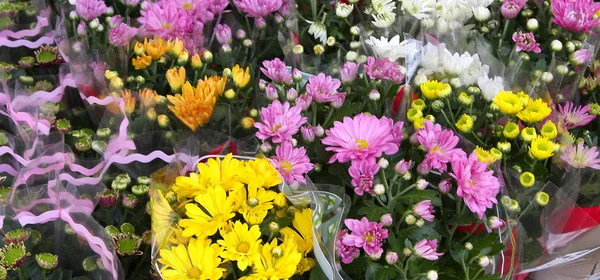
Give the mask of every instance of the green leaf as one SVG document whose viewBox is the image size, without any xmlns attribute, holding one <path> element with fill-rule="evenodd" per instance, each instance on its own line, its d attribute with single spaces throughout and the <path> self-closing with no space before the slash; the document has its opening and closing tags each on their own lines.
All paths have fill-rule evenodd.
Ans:
<svg viewBox="0 0 600 280">
<path fill-rule="evenodd" d="M 375 279 L 378 280 L 383 280 L 394 279 L 397 274 L 397 271 L 395 267 L 391 266 L 385 266 L 385 267 L 379 270 Z"/>
<path fill-rule="evenodd" d="M 433 206 L 441 206 L 441 200 L 437 191 L 431 190 L 412 190 L 405 194 L 400 197 L 399 200 L 405 202 L 409 204 L 415 204 L 424 200 L 430 200 Z"/>
<path fill-rule="evenodd" d="M 356 103 L 354 103 L 348 106 L 345 106 L 339 109 L 333 116 L 331 122 L 335 121 L 339 121 L 343 119 L 346 116 L 350 116 L 356 113 L 360 108 L 360 104 Z"/>
<path fill-rule="evenodd" d="M 383 267 L 381 264 L 374 262 L 370 260 L 367 260 L 367 263 L 365 273 L 365 278 L 368 279 L 375 279 L 380 269 L 384 268 Z"/>
</svg>

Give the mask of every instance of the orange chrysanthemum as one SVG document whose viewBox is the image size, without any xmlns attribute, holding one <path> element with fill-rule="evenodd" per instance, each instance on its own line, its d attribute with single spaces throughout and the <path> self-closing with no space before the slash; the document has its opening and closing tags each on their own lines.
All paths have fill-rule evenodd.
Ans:
<svg viewBox="0 0 600 280">
<path fill-rule="evenodd" d="M 182 93 L 174 95 L 167 95 L 167 99 L 174 105 L 168 106 L 169 110 L 174 113 L 176 117 L 180 120 L 193 131 L 207 123 L 211 116 L 216 102 L 216 98 L 214 94 L 211 90 L 205 90 L 205 88 L 198 87 L 194 88 L 188 81 L 182 87 Z"/>
<path fill-rule="evenodd" d="M 130 114 L 134 112 L 135 110 L 136 102 L 137 102 L 135 97 L 133 97 L 130 90 L 121 90 L 121 92 L 120 97 L 118 94 L 114 93 L 113 92 L 113 96 L 122 98 L 125 103 L 124 106 L 124 110 L 126 114 Z M 122 112 L 121 111 L 117 102 L 112 102 L 106 107 L 114 114 L 118 115 Z M 110 97 L 105 97 L 108 98 L 112 98 Z"/>
<path fill-rule="evenodd" d="M 209 90 L 213 92 L 216 97 L 219 97 L 224 93 L 226 84 L 227 84 L 228 78 L 215 75 L 214 76 L 208 77 L 205 76 L 204 80 L 198 80 L 198 82 L 196 88 L 199 89 Z"/>
<path fill-rule="evenodd" d="M 141 107 L 145 108 L 149 108 L 155 106 L 156 102 L 155 98 L 157 95 L 156 91 L 148 88 L 145 88 L 139 91 L 139 93 Z"/>
</svg>

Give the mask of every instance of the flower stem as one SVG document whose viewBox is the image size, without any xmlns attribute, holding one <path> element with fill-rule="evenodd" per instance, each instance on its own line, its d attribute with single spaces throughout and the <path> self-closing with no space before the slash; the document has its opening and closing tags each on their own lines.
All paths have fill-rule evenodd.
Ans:
<svg viewBox="0 0 600 280">
<path fill-rule="evenodd" d="M 18 275 L 20 280 L 25 280 L 24 276 L 23 276 L 21 268 L 20 267 L 17 269 Z"/>
<path fill-rule="evenodd" d="M 510 24 L 510 20 L 506 20 L 504 24 L 504 28 L 501 36 L 499 40 L 498 49 L 499 52 L 502 46 L 503 40 L 508 30 L 509 24 Z"/>
<path fill-rule="evenodd" d="M 41 271 L 42 275 L 42 280 L 45 280 L 46 278 L 46 269 L 42 269 L 42 273 Z"/>
</svg>

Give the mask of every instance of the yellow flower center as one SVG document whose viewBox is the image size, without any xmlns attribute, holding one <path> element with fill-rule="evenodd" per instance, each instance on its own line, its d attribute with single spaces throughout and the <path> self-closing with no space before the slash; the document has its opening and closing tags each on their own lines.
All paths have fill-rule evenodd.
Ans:
<svg viewBox="0 0 600 280">
<path fill-rule="evenodd" d="M 166 23 L 161 26 L 166 29 L 170 29 L 171 25 Z"/>
<path fill-rule="evenodd" d="M 471 180 L 469 180 L 469 186 L 471 187 L 475 186 L 475 183 Z"/>
<path fill-rule="evenodd" d="M 366 242 L 370 242 L 368 243 L 372 242 L 372 241 L 374 237 L 373 233 L 369 233 L 365 235 L 365 238 Z"/>
<path fill-rule="evenodd" d="M 187 274 L 187 277 L 191 279 L 199 279 L 202 273 L 197 267 L 194 267 L 190 269 Z"/>
<path fill-rule="evenodd" d="M 366 140 L 358 139 L 354 142 L 356 142 L 357 145 L 358 143 L 358 148 L 360 149 L 364 149 L 368 148 L 368 142 Z"/>
<path fill-rule="evenodd" d="M 284 161 L 280 163 L 280 165 L 284 171 L 285 174 L 289 174 L 291 172 L 292 168 L 292 166 L 290 162 L 288 161 Z"/>
<path fill-rule="evenodd" d="M 193 8 L 193 4 L 191 3 L 186 3 L 182 5 L 183 6 L 181 7 L 187 11 L 191 10 Z"/>
<path fill-rule="evenodd" d="M 441 154 L 442 153 L 442 149 L 438 146 L 436 145 L 432 150 L 431 148 L 430 154 L 439 153 Z"/>
<path fill-rule="evenodd" d="M 279 124 L 276 125 L 271 128 L 272 133 L 273 132 L 278 132 L 278 131 L 281 127 L 281 125 Z"/>
<path fill-rule="evenodd" d="M 250 248 L 249 244 L 245 242 L 241 242 L 237 247 L 237 251 L 241 253 L 246 253 L 248 252 Z"/>
</svg>

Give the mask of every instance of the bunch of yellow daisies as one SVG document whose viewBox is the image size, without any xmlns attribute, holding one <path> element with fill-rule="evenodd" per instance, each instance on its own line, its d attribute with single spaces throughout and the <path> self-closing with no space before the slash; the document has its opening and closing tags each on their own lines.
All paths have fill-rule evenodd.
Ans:
<svg viewBox="0 0 600 280">
<path fill-rule="evenodd" d="M 296 274 L 304 274 L 316 265 L 316 261 L 310 257 L 313 249 L 312 222 L 312 209 L 291 206 L 283 193 L 278 192 L 276 186 L 282 182 L 280 175 L 267 159 L 263 158 L 247 161 L 237 160 L 229 153 L 225 158 L 210 159 L 206 162 L 198 165 L 199 172 L 177 178 L 175 183 L 167 193 L 155 190 L 151 200 L 152 220 L 152 228 L 159 251 L 158 262 L 163 279 L 220 279 L 231 275 L 235 279 L 287 279 Z"/>
</svg>

